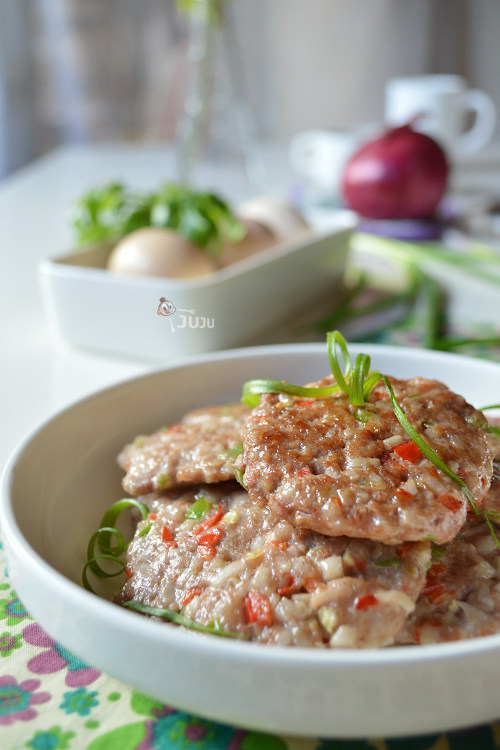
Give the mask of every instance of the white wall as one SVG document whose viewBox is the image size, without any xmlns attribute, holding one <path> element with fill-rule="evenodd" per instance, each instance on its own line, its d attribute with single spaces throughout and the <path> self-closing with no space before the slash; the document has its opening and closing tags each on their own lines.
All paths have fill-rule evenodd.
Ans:
<svg viewBox="0 0 500 750">
<path fill-rule="evenodd" d="M 234 12 L 245 65 L 249 96 L 262 137 L 285 140 L 301 129 L 313 127 L 343 127 L 382 119 L 384 82 L 391 76 L 435 72 L 455 72 L 466 76 L 472 85 L 486 88 L 500 106 L 499 50 L 500 10 L 499 0 L 234 0 Z M 174 9 L 174 0 L 0 0 L 0 174 L 23 163 L 34 155 L 65 140 L 124 138 L 169 140 L 175 135 L 186 72 L 186 50 L 185 23 Z"/>
</svg>

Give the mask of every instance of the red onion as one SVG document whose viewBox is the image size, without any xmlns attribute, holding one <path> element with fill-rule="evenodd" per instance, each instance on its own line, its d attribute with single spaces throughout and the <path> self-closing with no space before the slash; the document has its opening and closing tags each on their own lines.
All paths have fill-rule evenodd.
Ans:
<svg viewBox="0 0 500 750">
<path fill-rule="evenodd" d="M 417 219 L 431 216 L 445 193 L 449 172 L 448 160 L 442 148 L 430 137 L 412 129 L 409 124 L 389 130 L 381 137 L 365 144 L 349 159 L 345 167 L 341 187 L 343 198 L 347 206 L 364 217 L 375 219 Z"/>
</svg>

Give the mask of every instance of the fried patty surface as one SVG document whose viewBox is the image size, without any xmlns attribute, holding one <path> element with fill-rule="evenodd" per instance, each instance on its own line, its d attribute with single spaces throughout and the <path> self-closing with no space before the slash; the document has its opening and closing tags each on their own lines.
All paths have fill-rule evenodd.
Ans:
<svg viewBox="0 0 500 750">
<path fill-rule="evenodd" d="M 119 601 L 135 600 L 151 606 L 175 610 L 202 625 L 213 625 L 259 642 L 287 646 L 309 646 L 325 648 L 357 648 L 386 646 L 394 642 L 423 587 L 430 562 L 430 542 L 409 543 L 397 548 L 371 541 L 327 537 L 293 525 L 287 520 L 276 516 L 266 505 L 253 502 L 241 487 L 228 483 L 186 489 L 141 497 L 151 510 L 150 518 L 139 523 L 127 554 L 127 578 Z M 205 509 L 200 517 L 194 517 L 201 504 Z"/>
<path fill-rule="evenodd" d="M 243 453 L 236 462 L 244 472 L 244 482 L 253 500 L 268 503 L 271 509 L 297 526 L 314 530 L 325 535 L 371 539 L 389 544 L 428 539 L 441 543 L 451 540 L 463 526 L 467 513 L 467 500 L 460 486 L 433 465 L 412 443 L 394 413 L 387 388 L 380 382 L 362 407 L 354 407 L 345 395 L 319 399 L 303 399 L 281 394 L 265 394 L 247 419 L 243 431 Z M 477 503 L 481 502 L 490 484 L 493 468 L 483 415 L 440 382 L 419 377 L 406 380 L 390 379 L 398 402 L 413 426 L 437 454 L 468 486 Z M 323 386 L 332 380 L 327 378 L 316 384 Z"/>
<path fill-rule="evenodd" d="M 243 425 L 251 410 L 242 404 L 232 404 L 196 409 L 187 413 L 180 422 L 147 436 L 140 436 L 122 450 L 118 458 L 118 463 L 126 472 L 122 485 L 126 492 L 135 496 L 155 491 L 159 491 L 186 484 L 213 483 L 234 479 L 234 458 L 240 444 Z"/>
</svg>

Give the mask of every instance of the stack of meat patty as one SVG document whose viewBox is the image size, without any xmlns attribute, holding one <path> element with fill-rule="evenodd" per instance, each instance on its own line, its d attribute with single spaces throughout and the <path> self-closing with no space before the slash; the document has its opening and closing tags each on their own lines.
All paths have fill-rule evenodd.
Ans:
<svg viewBox="0 0 500 750">
<path fill-rule="evenodd" d="M 118 459 L 125 472 L 123 487 L 130 495 L 139 497 L 150 509 L 148 518 L 139 522 L 127 554 L 127 579 L 118 599 L 181 612 L 194 622 L 257 642 L 287 646 L 334 648 L 373 648 L 393 645 L 434 643 L 491 634 L 500 630 L 500 554 L 491 524 L 500 511 L 500 474 L 495 463 L 497 448 L 484 415 L 440 382 L 416 377 L 409 380 L 390 379 L 397 400 L 412 425 L 443 462 L 470 488 L 477 509 L 468 501 L 462 487 L 425 457 L 396 419 L 387 389 L 381 380 L 361 407 L 353 406 L 343 391 L 327 398 L 300 398 L 286 394 L 266 393 L 254 409 L 238 403 L 193 410 L 177 423 L 125 446 Z M 330 377 L 311 386 L 333 383 Z"/>
</svg>

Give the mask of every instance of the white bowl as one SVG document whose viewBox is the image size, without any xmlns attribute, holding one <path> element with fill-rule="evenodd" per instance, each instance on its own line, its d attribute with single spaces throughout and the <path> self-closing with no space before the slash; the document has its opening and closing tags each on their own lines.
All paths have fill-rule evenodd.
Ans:
<svg viewBox="0 0 500 750">
<path fill-rule="evenodd" d="M 79 583 L 88 539 L 97 526 L 104 510 L 123 494 L 115 458 L 122 445 L 136 435 L 175 420 L 190 407 L 238 399 L 245 379 L 268 377 L 303 383 L 328 373 L 326 346 L 306 344 L 238 350 L 206 356 L 120 384 L 75 404 L 39 427 L 15 452 L 4 472 L 0 518 L 11 578 L 26 607 L 48 633 L 88 663 L 165 702 L 192 713 L 239 726 L 294 735 L 357 737 L 409 735 L 456 728 L 498 718 L 498 676 L 500 669 L 500 635 L 449 644 L 353 651 L 288 648 L 241 642 L 186 631 L 139 616 L 85 591 Z M 498 402 L 499 365 L 459 356 L 389 347 L 364 346 L 360 349 L 371 353 L 373 368 L 401 377 L 419 375 L 441 379 L 477 406 Z"/>
<path fill-rule="evenodd" d="M 111 247 L 101 246 L 42 261 L 39 270 L 43 302 L 49 325 L 55 335 L 78 347 L 112 354 L 165 363 L 171 363 L 185 357 L 255 343 L 256 337 L 276 324 L 299 320 L 305 311 L 330 292 L 332 296 L 343 279 L 351 234 L 356 221 L 350 212 L 340 212 L 329 229 L 321 232 L 311 232 L 283 242 L 268 250 L 196 280 L 177 280 L 169 278 L 115 275 L 105 270 Z M 175 311 L 169 315 L 158 314 L 161 298 L 171 302 Z"/>
</svg>

